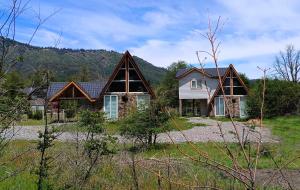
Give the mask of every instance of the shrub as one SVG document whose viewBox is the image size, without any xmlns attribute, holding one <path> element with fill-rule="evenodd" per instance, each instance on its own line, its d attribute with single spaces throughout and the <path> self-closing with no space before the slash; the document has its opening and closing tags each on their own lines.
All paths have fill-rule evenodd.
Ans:
<svg viewBox="0 0 300 190">
<path fill-rule="evenodd" d="M 268 79 L 266 82 L 265 103 L 264 110 L 264 116 L 268 118 L 276 116 L 284 115 L 289 114 L 294 114 L 298 111 L 300 103 L 300 84 L 295 83 L 286 81 L 278 80 L 274 80 Z M 260 110 L 262 99 L 262 85 L 261 81 L 257 81 L 250 90 L 249 95 L 247 99 L 247 111 L 250 118 L 256 118 L 260 116 Z"/>
<path fill-rule="evenodd" d="M 37 120 L 41 120 L 43 117 L 43 112 L 40 110 L 36 110 L 33 115 L 33 119 Z"/>
<path fill-rule="evenodd" d="M 62 103 L 62 107 L 65 111 L 65 114 L 66 118 L 74 118 L 77 112 L 77 109 L 78 105 L 77 101 L 67 100 L 68 101 L 63 101 Z"/>
<path fill-rule="evenodd" d="M 156 143 L 157 134 L 165 131 L 169 129 L 168 128 L 167 121 L 169 120 L 169 116 L 158 103 L 152 102 L 148 107 L 134 111 L 128 116 L 125 118 L 121 124 L 120 128 L 121 134 L 128 138 L 133 138 L 141 142 L 145 145 L 151 145 Z"/>
</svg>

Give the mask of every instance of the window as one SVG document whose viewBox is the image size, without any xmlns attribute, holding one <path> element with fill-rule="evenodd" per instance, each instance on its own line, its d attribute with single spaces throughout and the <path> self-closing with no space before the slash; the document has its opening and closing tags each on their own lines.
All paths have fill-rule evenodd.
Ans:
<svg viewBox="0 0 300 190">
<path fill-rule="evenodd" d="M 118 117 L 118 96 L 114 95 L 107 95 L 109 96 L 104 96 L 104 111 L 109 119 L 117 119 Z"/>
<path fill-rule="evenodd" d="M 215 115 L 218 116 L 225 116 L 225 112 L 224 99 L 223 97 L 216 97 L 215 100 Z"/>
<path fill-rule="evenodd" d="M 137 107 L 138 109 L 147 108 L 150 103 L 150 96 L 148 95 L 138 95 L 137 98 Z"/>
<path fill-rule="evenodd" d="M 246 104 L 246 97 L 242 96 L 240 98 L 240 117 L 243 118 L 247 117 Z"/>
<path fill-rule="evenodd" d="M 202 86 L 202 81 L 200 80 L 192 79 L 191 82 L 191 88 L 193 89 L 200 88 L 201 90 Z"/>
<path fill-rule="evenodd" d="M 201 90 L 202 86 L 202 81 L 201 80 L 197 80 L 197 88 L 200 88 Z"/>
<path fill-rule="evenodd" d="M 197 82 L 194 78 L 191 82 L 191 88 L 197 88 Z"/>
</svg>

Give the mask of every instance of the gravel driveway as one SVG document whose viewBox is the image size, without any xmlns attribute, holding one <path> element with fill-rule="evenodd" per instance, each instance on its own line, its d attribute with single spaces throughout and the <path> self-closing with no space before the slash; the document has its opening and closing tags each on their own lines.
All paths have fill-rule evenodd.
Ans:
<svg viewBox="0 0 300 190">
<path fill-rule="evenodd" d="M 196 142 L 207 142 L 211 141 L 218 142 L 223 142 L 219 128 L 216 121 L 211 119 L 205 118 L 189 118 L 189 122 L 193 123 L 197 123 L 206 124 L 207 126 L 192 127 L 192 129 L 180 131 L 173 131 L 166 133 L 162 133 L 158 135 L 157 142 L 176 143 L 180 143 L 189 141 Z M 262 142 L 270 142 L 274 143 L 279 141 L 271 135 L 271 131 L 267 128 L 255 128 L 255 131 L 245 126 L 240 122 L 236 122 L 237 130 L 241 138 L 245 137 L 247 134 L 250 141 L 257 141 L 259 136 L 257 132 L 261 134 L 262 138 Z M 43 130 L 43 126 L 14 126 L 9 132 L 8 130 L 7 136 L 11 136 L 12 139 L 25 140 L 38 140 L 38 132 Z M 226 142 L 237 142 L 237 139 L 234 131 L 235 131 L 231 122 L 222 122 L 221 126 Z M 58 135 L 58 140 L 65 141 L 74 140 L 76 137 L 76 133 L 64 132 Z M 115 135 L 121 143 L 127 141 L 119 135 Z M 84 139 L 84 133 L 79 133 L 79 139 Z"/>
</svg>

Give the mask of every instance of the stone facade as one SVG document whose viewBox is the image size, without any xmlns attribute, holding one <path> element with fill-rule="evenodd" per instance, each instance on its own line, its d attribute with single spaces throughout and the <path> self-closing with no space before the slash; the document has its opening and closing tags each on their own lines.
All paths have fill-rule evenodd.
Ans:
<svg viewBox="0 0 300 190">
<path fill-rule="evenodd" d="M 232 117 L 240 117 L 240 97 L 236 96 L 229 96 L 227 97 L 226 98 L 228 108 L 226 109 L 225 107 L 225 115 L 228 116 L 229 116 L 231 112 Z"/>
<path fill-rule="evenodd" d="M 131 110 L 136 107 L 137 104 L 136 101 L 137 94 L 121 94 L 119 95 L 118 96 L 118 112 L 119 118 L 124 118 L 130 111 Z"/>
</svg>

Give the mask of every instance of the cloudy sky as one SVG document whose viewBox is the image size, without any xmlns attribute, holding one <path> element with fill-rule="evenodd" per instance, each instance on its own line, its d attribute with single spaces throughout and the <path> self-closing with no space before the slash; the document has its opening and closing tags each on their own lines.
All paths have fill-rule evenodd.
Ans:
<svg viewBox="0 0 300 190">
<path fill-rule="evenodd" d="M 17 24 L 17 34 L 16 39 L 23 42 L 27 42 L 37 22 L 36 15 L 39 9 L 43 18 L 58 10 L 60 11 L 49 19 L 39 30 L 31 44 L 39 46 L 53 46 L 60 37 L 59 47 L 114 50 L 120 52 L 128 50 L 133 54 L 142 58 L 157 66 L 166 67 L 177 60 L 184 60 L 191 64 L 197 64 L 196 50 L 209 50 L 208 42 L 200 35 L 207 29 L 207 16 L 210 15 L 213 20 L 220 16 L 225 23 L 223 29 L 219 35 L 221 43 L 219 59 L 222 66 L 226 66 L 231 63 L 235 65 L 239 71 L 245 73 L 251 78 L 261 77 L 261 73 L 257 70 L 257 66 L 266 67 L 271 67 L 274 61 L 274 56 L 288 44 L 293 44 L 298 48 L 300 41 L 300 0 L 213 0 L 209 1 L 201 0 L 169 0 L 152 1 L 148 0 L 86 0 L 82 1 L 68 0 L 31 0 L 28 8 L 19 18 Z M 6 9 L 8 0 L 0 0 L 0 10 Z M 208 59 L 206 67 L 212 66 Z"/>
</svg>

